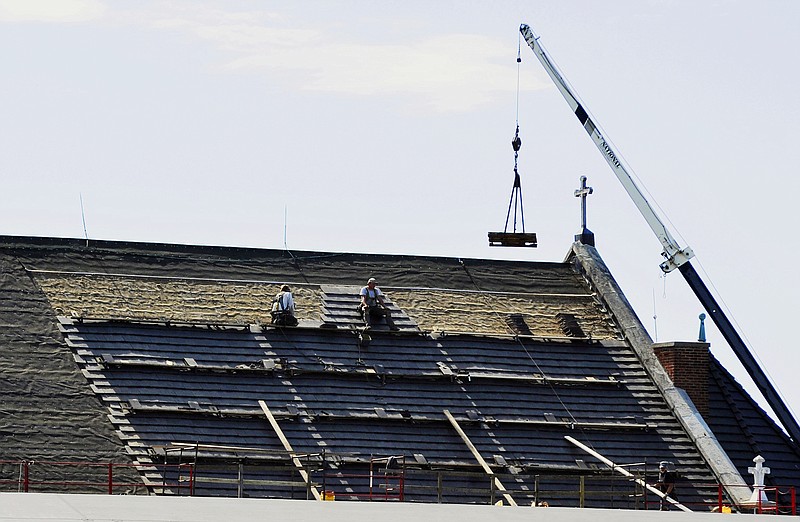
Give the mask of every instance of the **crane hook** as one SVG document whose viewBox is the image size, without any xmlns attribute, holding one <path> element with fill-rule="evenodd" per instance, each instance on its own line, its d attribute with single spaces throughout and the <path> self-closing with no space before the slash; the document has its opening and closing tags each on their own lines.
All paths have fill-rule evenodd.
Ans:
<svg viewBox="0 0 800 522">
<path fill-rule="evenodd" d="M 515 136 L 511 143 L 514 151 L 516 153 L 520 150 L 522 142 L 521 138 L 519 136 L 519 127 L 517 124 Z"/>
</svg>

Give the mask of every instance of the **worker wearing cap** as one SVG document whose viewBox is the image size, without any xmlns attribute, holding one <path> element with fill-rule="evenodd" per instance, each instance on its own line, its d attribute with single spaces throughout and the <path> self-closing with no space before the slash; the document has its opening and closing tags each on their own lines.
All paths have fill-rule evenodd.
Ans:
<svg viewBox="0 0 800 522">
<path fill-rule="evenodd" d="M 360 291 L 361 302 L 359 306 L 359 310 L 363 317 L 367 329 L 371 328 L 373 320 L 383 317 L 392 331 L 398 330 L 392 319 L 390 310 L 386 306 L 382 291 L 376 286 L 377 280 L 372 276 L 368 281 L 366 286 L 362 287 Z"/>
<path fill-rule="evenodd" d="M 669 470 L 669 462 L 665 461 L 659 462 L 659 471 L 658 480 L 654 486 L 660 491 L 666 495 L 677 501 L 677 496 L 675 492 L 675 484 L 677 477 L 677 472 Z M 663 497 L 661 500 L 661 510 L 667 510 L 669 504 Z"/>
</svg>

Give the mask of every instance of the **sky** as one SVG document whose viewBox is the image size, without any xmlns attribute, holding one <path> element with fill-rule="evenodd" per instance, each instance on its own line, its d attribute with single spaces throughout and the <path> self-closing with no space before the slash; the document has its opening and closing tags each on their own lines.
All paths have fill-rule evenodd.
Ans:
<svg viewBox="0 0 800 522">
<path fill-rule="evenodd" d="M 794 338 L 797 284 L 796 200 L 798 192 L 800 102 L 797 95 L 800 3 L 790 0 L 697 0 L 387 1 L 206 1 L 0 0 L 0 234 L 307 250 L 435 255 L 447 257 L 563 261 L 580 226 L 580 202 L 573 194 L 584 175 L 595 192 L 588 199 L 588 223 L 601 254 L 654 340 L 697 340 L 701 307 L 679 274 L 660 272 L 661 246 L 524 41 L 518 66 L 519 23 L 529 24 L 591 114 L 629 166 L 673 235 L 697 254 L 693 264 L 730 313 L 741 334 L 797 417 L 800 412 L 800 351 Z M 511 142 L 518 120 L 523 143 L 519 157 L 526 231 L 539 234 L 536 250 L 488 247 L 487 231 L 503 231 L 514 177 Z M 710 320 L 706 332 L 712 351 L 752 394 L 755 388 Z"/>
</svg>

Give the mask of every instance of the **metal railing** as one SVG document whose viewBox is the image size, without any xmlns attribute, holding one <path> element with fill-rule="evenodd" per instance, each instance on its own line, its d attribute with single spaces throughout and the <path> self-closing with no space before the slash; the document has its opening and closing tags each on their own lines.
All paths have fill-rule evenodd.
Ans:
<svg viewBox="0 0 800 522">
<path fill-rule="evenodd" d="M 743 513 L 750 512 L 757 514 L 779 514 L 797 516 L 797 507 L 796 488 L 793 486 L 781 487 L 783 486 L 763 486 L 758 488 L 761 492 L 760 494 L 754 493 L 751 496 L 756 498 L 751 502 L 736 506 L 723 500 L 723 488 L 727 485 L 723 484 L 717 484 L 719 489 L 718 496 L 718 504 L 715 506 L 714 511 L 721 511 L 725 510 L 738 511 Z M 750 493 L 750 486 L 738 486 L 747 488 Z"/>
<path fill-rule="evenodd" d="M 323 497 L 326 501 L 335 499 L 335 489 L 328 489 L 329 481 L 347 482 L 353 491 L 347 493 L 346 497 L 359 500 L 378 501 L 405 501 L 405 456 L 401 456 L 373 457 L 369 459 L 369 468 L 367 473 L 332 473 L 328 471 L 322 473 L 322 486 L 324 493 Z"/>
<path fill-rule="evenodd" d="M 122 488 L 136 492 L 142 488 L 166 490 L 174 490 L 179 493 L 185 490 L 191 495 L 194 485 L 194 468 L 192 464 L 140 464 L 105 462 L 74 461 L 18 460 L 0 460 L 0 489 L 15 489 L 19 492 L 46 491 L 72 491 L 80 493 L 91 492 L 104 492 L 112 496 Z M 133 482 L 119 476 L 122 469 L 134 471 L 140 476 L 152 473 L 165 477 L 169 469 L 177 470 L 179 479 L 169 483 L 163 480 L 157 483 L 144 483 L 140 480 Z"/>
<path fill-rule="evenodd" d="M 323 500 L 375 501 L 421 501 L 445 503 L 474 502 L 495 503 L 509 493 L 519 504 L 634 509 L 660 509 L 660 499 L 632 480 L 594 471 L 586 474 L 552 473 L 527 474 L 523 473 L 489 475 L 471 470 L 408 468 L 404 456 L 374 457 L 359 463 L 338 463 L 336 471 L 329 466 L 331 455 L 313 454 L 303 456 L 303 467 L 310 477 L 308 482 L 302 479 L 298 469 L 275 461 L 257 461 L 245 459 L 202 459 L 190 462 L 142 464 L 78 461 L 0 460 L 0 490 L 24 492 L 62 491 L 66 492 L 120 494 L 141 491 L 164 495 L 194 495 L 311 498 L 311 488 L 321 488 Z M 725 483 L 696 484 L 691 489 L 706 491 L 705 500 L 680 502 L 694 511 L 724 511 L 797 515 L 796 487 L 765 486 L 753 502 L 735 506 L 725 496 Z M 506 491 L 498 492 L 494 476 L 507 483 Z M 126 471 L 134 471 L 140 479 L 134 481 Z"/>
</svg>

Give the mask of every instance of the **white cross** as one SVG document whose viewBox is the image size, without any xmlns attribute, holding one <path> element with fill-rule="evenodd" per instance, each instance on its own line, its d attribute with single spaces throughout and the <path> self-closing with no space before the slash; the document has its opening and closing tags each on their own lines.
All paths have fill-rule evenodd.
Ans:
<svg viewBox="0 0 800 522">
<path fill-rule="evenodd" d="M 748 472 L 752 474 L 754 478 L 753 486 L 754 490 L 750 500 L 755 503 L 759 502 L 762 504 L 769 502 L 764 491 L 764 483 L 765 475 L 772 473 L 769 467 L 764 467 L 763 464 L 765 460 L 762 456 L 758 455 L 752 461 L 756 463 L 754 467 L 748 467 Z"/>
<path fill-rule="evenodd" d="M 586 186 L 587 176 L 581 176 L 580 180 L 581 184 L 580 188 L 575 190 L 575 197 L 580 197 L 581 199 L 582 234 L 586 229 L 587 222 L 586 213 L 586 199 L 588 195 L 593 193 L 593 188 Z"/>
<path fill-rule="evenodd" d="M 763 463 L 765 460 L 762 456 L 758 455 L 752 461 L 756 463 L 755 467 L 749 467 L 747 471 L 754 476 L 754 487 L 763 487 L 765 475 L 772 473 L 769 467 L 763 467 Z"/>
</svg>

